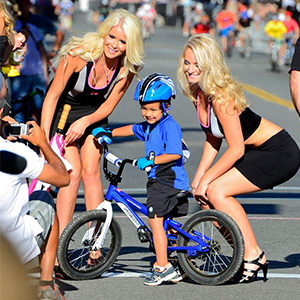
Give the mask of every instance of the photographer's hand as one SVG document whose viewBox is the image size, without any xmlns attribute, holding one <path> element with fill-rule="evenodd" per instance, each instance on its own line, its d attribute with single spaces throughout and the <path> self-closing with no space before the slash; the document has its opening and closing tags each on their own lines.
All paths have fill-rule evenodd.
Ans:
<svg viewBox="0 0 300 300">
<path fill-rule="evenodd" d="M 17 138 L 13 136 L 7 136 L 5 133 L 4 129 L 5 127 L 11 125 L 9 124 L 14 124 L 18 123 L 17 121 L 8 115 L 7 115 L 3 117 L 1 121 L 1 124 L 0 128 L 1 126 L 0 132 L 1 130 L 1 136 L 6 139 L 12 141 L 17 140 Z"/>
<path fill-rule="evenodd" d="M 22 135 L 19 137 L 30 142 L 34 145 L 39 147 L 45 158 L 47 162 L 44 166 L 43 170 L 37 179 L 54 185 L 57 187 L 62 187 L 68 185 L 70 181 L 69 175 L 62 161 L 61 160 L 52 149 L 47 141 L 46 136 L 44 130 L 40 127 L 38 125 L 35 121 L 26 122 L 28 125 L 32 125 L 28 132 L 28 135 Z"/>
<path fill-rule="evenodd" d="M 41 150 L 45 147 L 50 147 L 47 141 L 44 131 L 38 125 L 35 121 L 31 121 L 27 122 L 28 127 L 29 125 L 28 135 L 20 135 L 19 138 L 23 139 L 28 141 L 34 145 L 39 147 Z"/>
</svg>

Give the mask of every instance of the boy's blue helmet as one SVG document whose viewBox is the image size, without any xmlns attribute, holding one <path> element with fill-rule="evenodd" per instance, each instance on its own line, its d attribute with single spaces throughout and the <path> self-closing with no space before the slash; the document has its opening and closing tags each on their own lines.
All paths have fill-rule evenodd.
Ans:
<svg viewBox="0 0 300 300">
<path fill-rule="evenodd" d="M 137 86 L 135 92 L 134 96 L 134 100 L 141 102 L 164 101 L 170 100 L 176 96 L 175 87 L 173 81 L 166 75 L 159 73 L 154 73 L 147 76 L 140 81 Z"/>
</svg>

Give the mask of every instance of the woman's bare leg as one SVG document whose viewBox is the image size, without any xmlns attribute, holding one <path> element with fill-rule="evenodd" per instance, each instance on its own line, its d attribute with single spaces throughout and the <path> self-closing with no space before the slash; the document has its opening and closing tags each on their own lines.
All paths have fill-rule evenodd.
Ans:
<svg viewBox="0 0 300 300">
<path fill-rule="evenodd" d="M 66 187 L 60 188 L 57 197 L 56 205 L 57 213 L 59 224 L 59 234 L 60 236 L 63 230 L 72 219 L 74 211 L 77 198 L 78 191 L 81 179 L 81 165 L 80 158 L 78 150 L 76 143 L 74 143 L 70 146 L 66 147 L 65 152 L 65 158 L 69 161 L 72 166 L 72 170 L 70 172 L 70 184 Z"/>
<path fill-rule="evenodd" d="M 245 212 L 243 208 L 237 200 L 233 197 L 234 195 L 248 193 L 260 191 L 260 189 L 247 180 L 237 169 L 234 168 L 229 171 L 211 183 L 207 192 L 207 194 L 210 204 L 216 209 L 225 212 L 235 220 L 241 230 L 244 239 L 245 247 L 245 251 L 244 260 L 251 260 L 256 258 L 260 255 L 261 251 L 258 245 L 253 231 L 249 221 Z"/>
<path fill-rule="evenodd" d="M 103 189 L 101 179 L 100 165 L 101 151 L 101 146 L 95 141 L 93 136 L 89 134 L 85 139 L 81 141 L 81 151 L 82 173 L 82 178 L 84 190 L 86 209 L 87 210 L 95 209 L 104 199 Z"/>
</svg>

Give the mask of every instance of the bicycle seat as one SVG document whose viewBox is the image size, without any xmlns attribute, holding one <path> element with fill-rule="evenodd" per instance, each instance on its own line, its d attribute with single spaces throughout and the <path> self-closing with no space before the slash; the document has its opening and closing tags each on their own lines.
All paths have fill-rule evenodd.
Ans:
<svg viewBox="0 0 300 300">
<path fill-rule="evenodd" d="M 188 197 L 190 193 L 190 192 L 185 190 L 182 190 L 176 195 L 177 197 L 178 198 Z"/>
</svg>

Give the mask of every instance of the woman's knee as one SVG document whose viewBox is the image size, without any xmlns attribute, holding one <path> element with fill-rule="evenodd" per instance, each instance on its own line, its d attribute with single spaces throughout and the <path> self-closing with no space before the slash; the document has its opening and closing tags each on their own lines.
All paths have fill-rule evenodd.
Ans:
<svg viewBox="0 0 300 300">
<path fill-rule="evenodd" d="M 225 198 L 224 190 L 221 186 L 213 182 L 213 183 L 210 184 L 207 190 L 207 196 L 209 203 L 213 205 L 214 206 L 219 203 L 225 200 L 226 196 Z"/>
<path fill-rule="evenodd" d="M 70 182 L 74 184 L 76 184 L 81 181 L 82 172 L 81 168 L 73 168 L 70 173 Z"/>
<path fill-rule="evenodd" d="M 82 170 L 82 178 L 85 179 L 92 181 L 94 181 L 100 179 L 100 166 L 96 166 L 97 164 L 96 165 L 92 165 L 83 167 Z"/>
</svg>

